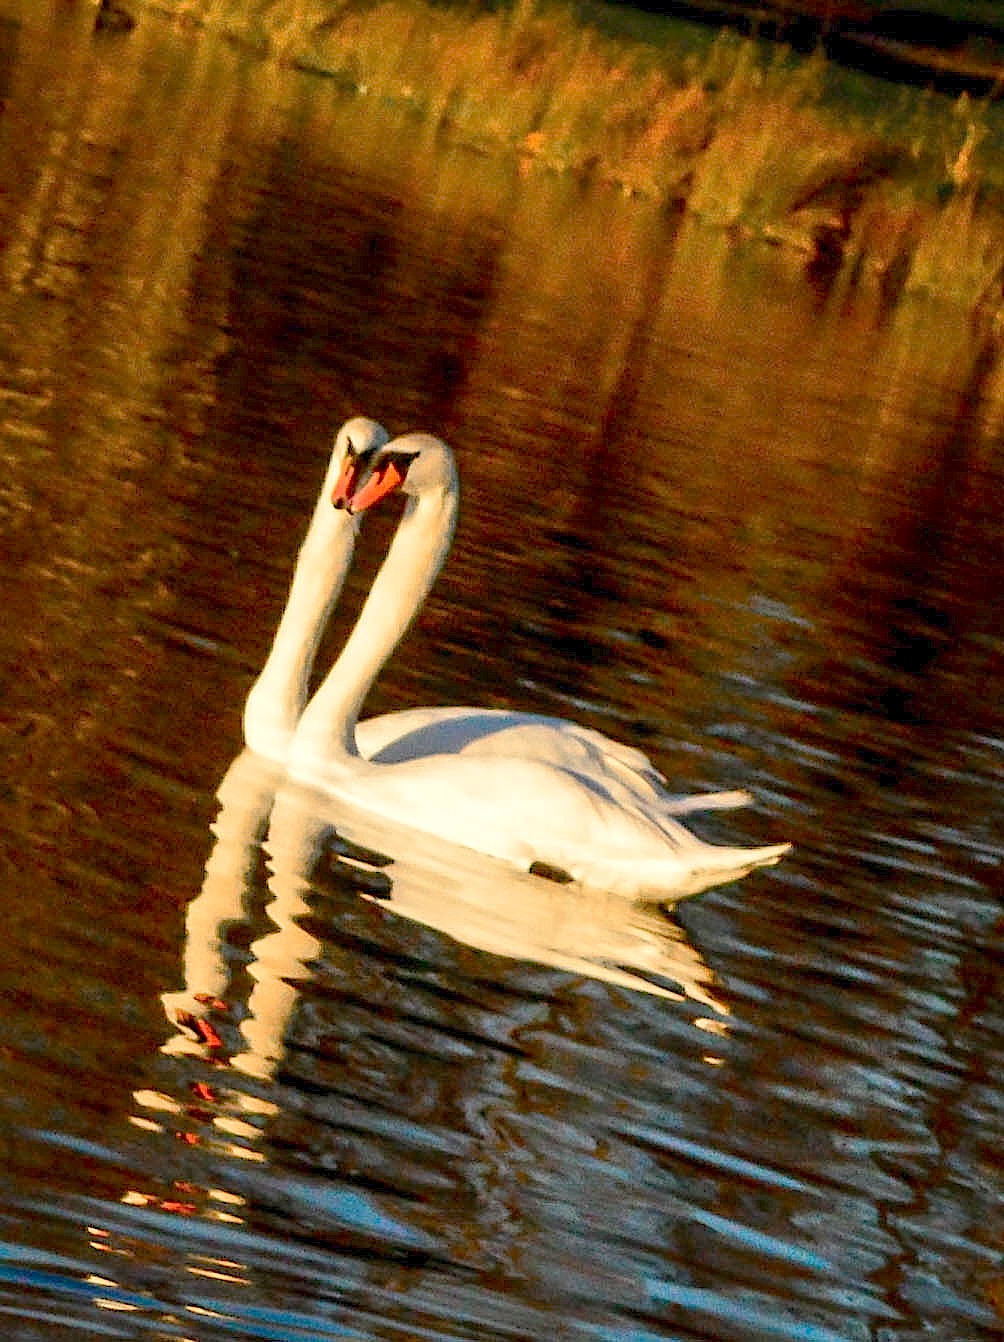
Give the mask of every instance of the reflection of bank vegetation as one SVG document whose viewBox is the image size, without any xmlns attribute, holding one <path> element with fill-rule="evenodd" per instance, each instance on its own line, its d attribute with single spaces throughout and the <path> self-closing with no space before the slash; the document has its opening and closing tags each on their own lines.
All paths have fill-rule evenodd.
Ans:
<svg viewBox="0 0 1004 1342">
<path fill-rule="evenodd" d="M 564 4 L 544 8 L 526 0 L 496 13 L 398 0 L 361 4 L 346 0 L 276 0 L 240 5 L 221 0 L 170 5 L 361 92 L 406 104 L 455 142 L 486 151 L 508 150 L 524 167 L 571 173 L 688 210 L 714 225 L 799 248 L 818 266 L 874 280 L 892 297 L 904 290 L 925 290 L 995 315 L 1001 310 L 1004 269 L 1004 183 L 994 180 L 998 133 L 993 107 L 840 76 L 822 59 L 796 60 L 780 48 L 769 54 L 752 42 L 725 33 L 714 38 L 690 27 L 592 9 L 585 24 Z"/>
</svg>

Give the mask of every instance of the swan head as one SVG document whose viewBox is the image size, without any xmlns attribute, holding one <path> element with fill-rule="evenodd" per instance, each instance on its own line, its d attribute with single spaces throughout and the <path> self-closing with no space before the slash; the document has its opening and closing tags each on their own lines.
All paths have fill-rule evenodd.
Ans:
<svg viewBox="0 0 1004 1342">
<path fill-rule="evenodd" d="M 458 489 L 457 472 L 452 452 L 442 440 L 428 433 L 414 432 L 386 441 L 367 453 L 348 456 L 332 496 L 333 505 L 355 514 L 363 512 L 381 499 L 397 491 L 416 498 L 434 495 L 454 497 Z"/>
<path fill-rule="evenodd" d="M 336 507 L 344 507 L 346 503 L 337 501 L 350 496 L 360 472 L 364 470 L 373 457 L 389 440 L 389 433 L 380 423 L 363 416 L 356 416 L 347 420 L 338 431 L 335 437 L 328 479 L 336 481 L 331 488 L 331 497 Z"/>
</svg>

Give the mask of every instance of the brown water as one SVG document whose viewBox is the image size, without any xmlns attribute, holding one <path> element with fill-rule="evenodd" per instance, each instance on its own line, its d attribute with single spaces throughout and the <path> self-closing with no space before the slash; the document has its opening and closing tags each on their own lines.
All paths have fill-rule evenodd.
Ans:
<svg viewBox="0 0 1004 1342">
<path fill-rule="evenodd" d="M 15 1339 L 797 1339 L 965 1342 L 999 1336 L 1004 1322 L 1001 699 L 1004 368 L 998 344 L 956 312 L 916 302 L 886 311 L 870 288 L 830 288 L 795 256 L 743 247 L 634 202 L 449 148 L 410 117 L 147 17 L 130 37 L 90 37 L 91 9 L 52 1 L 0 25 L 0 508 L 3 543 L 3 1036 L 0 1042 L 0 1335 Z M 383 829 L 369 837 L 395 859 L 380 879 L 332 856 L 330 829 L 354 824 L 241 754 L 241 703 L 267 648 L 336 424 L 352 412 L 442 433 L 457 450 L 464 508 L 453 555 L 418 624 L 385 671 L 369 709 L 461 701 L 568 714 L 646 749 L 679 790 L 750 787 L 755 807 L 705 825 L 709 838 L 796 843 L 786 863 L 685 903 L 674 915 L 509 873 Z M 373 518 L 330 646 L 347 630 L 394 518 Z M 179 1029 L 179 1008 L 212 1025 Z"/>
</svg>

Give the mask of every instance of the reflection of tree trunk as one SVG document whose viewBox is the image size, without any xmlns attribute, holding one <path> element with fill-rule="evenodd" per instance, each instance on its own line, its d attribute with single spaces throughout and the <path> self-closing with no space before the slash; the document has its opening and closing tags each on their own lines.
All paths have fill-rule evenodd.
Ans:
<svg viewBox="0 0 1004 1342">
<path fill-rule="evenodd" d="M 449 442 L 463 423 L 463 397 L 472 368 L 483 357 L 479 348 L 481 330 L 493 308 L 503 237 L 497 221 L 489 229 L 482 220 L 476 220 L 455 235 L 456 251 L 439 284 L 423 298 L 419 320 L 432 323 L 437 338 L 416 343 L 417 367 L 413 383 L 418 409 L 416 424 L 426 425 Z"/>
<path fill-rule="evenodd" d="M 887 612 L 888 639 L 883 663 L 892 674 L 887 684 L 879 689 L 878 701 L 892 721 L 908 723 L 941 720 L 951 706 L 925 703 L 931 682 L 926 678 L 969 629 L 985 615 L 991 594 L 980 579 L 991 572 L 990 553 L 985 564 L 972 554 L 966 555 L 967 582 L 949 580 L 961 544 L 998 545 L 988 531 L 973 537 L 969 530 L 979 503 L 973 496 L 975 454 L 980 446 L 971 433 L 987 384 L 995 369 L 998 355 L 997 346 L 986 339 L 975 355 L 969 378 L 958 398 L 955 417 L 942 443 L 933 444 L 928 456 L 931 472 L 920 477 L 903 513 L 898 540 L 902 556 L 900 573 L 892 575 L 895 588 Z"/>
<path fill-rule="evenodd" d="M 585 449 L 590 486 L 578 492 L 569 530 L 582 545 L 576 570 L 576 580 L 563 595 L 562 608 L 576 621 L 588 625 L 597 607 L 605 607 L 614 593 L 608 561 L 618 559 L 618 550 L 607 543 L 606 538 L 621 525 L 639 474 L 645 473 L 636 442 L 641 430 L 638 420 L 638 401 L 650 361 L 650 348 L 672 258 L 677 220 L 666 210 L 647 239 L 648 253 L 631 259 L 644 267 L 635 286 L 637 298 L 593 441 Z M 618 314 L 617 328 L 623 327 L 623 318 Z"/>
<path fill-rule="evenodd" d="M 1000 621 L 998 504 L 978 456 L 985 449 L 974 428 L 998 365 L 999 350 L 987 340 L 974 353 L 965 384 L 952 403 L 945 432 L 909 460 L 910 478 L 898 479 L 899 461 L 892 459 L 885 466 L 890 478 L 879 497 L 889 510 L 849 539 L 846 562 L 834 574 L 829 631 L 837 647 L 834 658 L 813 671 L 809 687 L 795 683 L 794 693 L 829 706 L 848 708 L 873 723 L 876 718 L 893 731 L 884 746 L 880 731 L 870 731 L 860 746 L 878 775 L 893 781 L 912 769 L 914 760 L 902 750 L 898 737 L 905 729 L 931 727 L 942 737 L 946 727 L 957 730 L 977 728 L 984 709 L 997 707 L 954 692 L 958 664 L 993 655 L 973 641 L 972 635 L 996 634 Z"/>
<path fill-rule="evenodd" d="M 671 209 L 663 212 L 664 228 L 657 229 L 639 293 L 639 299 L 634 320 L 631 326 L 619 373 L 604 411 L 597 443 L 597 464 L 602 470 L 602 479 L 608 479 L 608 471 L 628 477 L 637 473 L 637 463 L 629 441 L 634 426 L 639 389 L 649 362 L 649 349 L 666 286 L 666 280 L 673 254 L 673 243 L 679 220 Z M 601 498 L 608 503 L 611 499 L 610 492 L 602 491 Z"/>
</svg>

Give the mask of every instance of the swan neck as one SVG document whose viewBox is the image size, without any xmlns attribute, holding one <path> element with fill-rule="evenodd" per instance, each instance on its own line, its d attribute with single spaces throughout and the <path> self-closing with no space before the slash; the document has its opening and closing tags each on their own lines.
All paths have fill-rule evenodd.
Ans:
<svg viewBox="0 0 1004 1342">
<path fill-rule="evenodd" d="M 247 698 L 244 713 L 244 732 L 247 745 L 257 754 L 284 763 L 307 697 L 310 674 L 319 642 L 352 560 L 357 524 L 344 512 L 335 511 L 328 500 L 329 480 L 327 476 L 307 532 L 298 554 L 287 602 L 265 663 Z"/>
<path fill-rule="evenodd" d="M 297 765 L 329 772 L 360 767 L 355 731 L 359 711 L 376 677 L 416 616 L 447 555 L 456 521 L 456 490 L 448 490 L 408 498 L 400 523 L 351 634 L 329 674 L 308 705 L 297 733 L 295 752 Z"/>
</svg>

